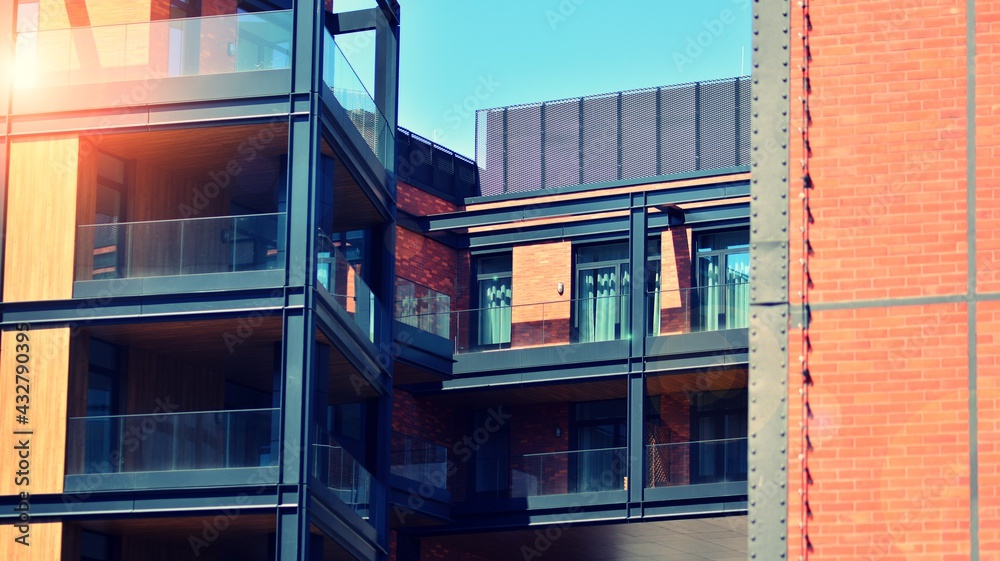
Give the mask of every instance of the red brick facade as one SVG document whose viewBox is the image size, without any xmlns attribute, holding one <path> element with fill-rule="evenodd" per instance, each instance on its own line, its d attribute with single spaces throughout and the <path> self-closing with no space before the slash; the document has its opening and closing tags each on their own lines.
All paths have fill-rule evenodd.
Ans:
<svg viewBox="0 0 1000 561">
<path fill-rule="evenodd" d="M 813 517 L 808 524 L 813 560 L 839 559 L 969 559 L 971 553 L 970 494 L 969 311 L 964 303 L 940 302 L 939 297 L 967 293 L 967 240 L 966 1 L 946 0 L 929 2 L 846 2 L 810 4 L 810 169 L 815 188 L 809 195 L 813 222 L 809 228 L 812 315 L 810 369 L 815 385 L 810 389 L 812 451 L 807 465 L 815 483 L 808 490 Z M 993 2 L 977 2 L 977 251 L 980 292 L 1000 287 L 992 264 L 999 251 L 996 142 L 997 26 L 1000 10 Z M 983 305 L 978 320 L 979 383 L 980 559 L 997 557 L 1000 522 L 995 450 L 997 430 L 992 391 L 994 383 L 996 308 Z M 797 328 L 790 336 L 789 558 L 799 557 L 803 550 L 798 527 L 802 508 L 799 424 L 801 375 L 797 357 L 803 349 Z M 798 230 L 802 220 L 798 165 L 791 166 L 792 303 L 803 286 L 799 259 L 804 256 Z M 796 7 L 792 44 L 792 132 L 806 123 L 801 111 L 802 11 Z M 910 297 L 939 299 L 926 305 L 880 302 L 854 308 L 853 302 Z M 792 135 L 790 163 L 805 158 L 796 132 Z M 822 306 L 835 303 L 848 309 L 826 310 Z"/>
<path fill-rule="evenodd" d="M 519 347 L 546 344 L 565 344 L 569 342 L 572 283 L 572 244 L 567 241 L 515 246 L 513 253 L 513 275 L 512 346 Z M 562 282 L 564 292 L 559 295 L 558 286 Z"/>
</svg>

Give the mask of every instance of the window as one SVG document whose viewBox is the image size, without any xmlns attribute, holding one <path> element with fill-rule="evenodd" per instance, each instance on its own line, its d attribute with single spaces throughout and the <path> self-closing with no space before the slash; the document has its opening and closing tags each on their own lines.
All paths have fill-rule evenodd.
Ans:
<svg viewBox="0 0 1000 561">
<path fill-rule="evenodd" d="M 108 535 L 87 530 L 81 530 L 80 535 L 80 557 L 81 561 L 113 561 L 119 558 L 118 551 L 119 546 L 118 540 L 113 537 Z"/>
<path fill-rule="evenodd" d="M 730 395 L 724 393 L 708 392 L 695 395 L 692 404 L 692 426 L 691 483 L 709 483 L 727 481 L 744 481 L 747 477 L 747 392 L 743 390 Z"/>
<path fill-rule="evenodd" d="M 126 277 L 125 258 L 127 251 L 124 246 L 127 237 L 125 229 L 118 224 L 126 221 L 126 167 L 124 161 L 100 152 L 97 156 L 97 175 L 94 236 L 93 279 L 109 279 Z"/>
<path fill-rule="evenodd" d="M 478 258 L 477 264 L 477 276 L 478 320 L 477 324 L 478 334 L 478 345 L 483 346 L 494 346 L 502 348 L 511 343 L 512 259 L 510 254 Z"/>
<path fill-rule="evenodd" d="M 85 473 L 116 471 L 119 466 L 108 463 L 115 459 L 119 435 L 119 424 L 113 416 L 120 414 L 120 402 L 121 396 L 118 349 L 115 345 L 91 338 L 89 346 L 89 361 L 87 381 L 85 447 Z"/>
<path fill-rule="evenodd" d="M 474 450 L 474 476 L 469 483 L 473 496 L 496 498 L 506 497 L 510 489 L 510 442 L 510 423 L 504 423 Z M 472 426 L 469 434 L 474 434 L 490 424 L 492 413 L 489 411 L 476 411 L 472 417 Z"/>
<path fill-rule="evenodd" d="M 692 296 L 692 307 L 697 311 L 693 319 L 696 323 L 692 330 L 707 331 L 725 329 L 744 328 L 748 327 L 749 303 L 749 230 L 705 233 L 697 236 L 695 245 L 696 259 L 695 268 L 697 288 Z"/>
<path fill-rule="evenodd" d="M 574 404 L 574 453 L 570 454 L 570 473 L 575 473 L 575 480 L 570 482 L 569 492 L 591 492 L 623 489 L 624 485 L 623 478 L 627 475 L 624 458 L 627 441 L 627 407 L 625 398 L 599 401 L 578 403 Z"/>
<path fill-rule="evenodd" d="M 576 301 L 573 328 L 576 342 L 610 341 L 628 337 L 631 317 L 629 305 L 630 278 L 627 242 L 580 247 L 575 253 Z"/>
</svg>

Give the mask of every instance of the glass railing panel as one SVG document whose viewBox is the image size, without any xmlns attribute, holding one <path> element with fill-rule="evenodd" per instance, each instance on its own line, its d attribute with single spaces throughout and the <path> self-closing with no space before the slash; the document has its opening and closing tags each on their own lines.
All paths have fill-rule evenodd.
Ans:
<svg viewBox="0 0 1000 561">
<path fill-rule="evenodd" d="M 277 424 L 277 409 L 238 410 L 71 418 L 68 422 L 67 475 L 187 470 L 273 466 L 278 464 L 272 433 Z"/>
<path fill-rule="evenodd" d="M 369 147 L 384 166 L 388 166 L 389 149 L 394 141 L 393 134 L 384 116 L 361 79 L 350 64 L 331 34 L 326 32 L 324 38 L 324 58 L 323 81 L 343 108 Z"/>
<path fill-rule="evenodd" d="M 172 220 L 159 222 L 139 222 L 121 225 L 125 228 L 126 247 L 124 252 L 126 256 L 122 278 L 134 278 L 182 275 L 182 249 L 186 244 L 183 235 L 184 230 L 183 221 Z"/>
<path fill-rule="evenodd" d="M 727 284 L 651 292 L 647 294 L 647 305 L 646 334 L 652 336 L 747 328 L 749 323 L 749 283 Z"/>
<path fill-rule="evenodd" d="M 370 506 L 371 494 L 371 474 L 341 446 L 316 444 L 313 474 L 322 483 L 363 518 L 367 518 Z"/>
<path fill-rule="evenodd" d="M 627 488 L 627 455 L 626 448 L 607 448 L 605 449 L 584 450 L 523 455 L 511 458 L 511 497 L 523 497 L 622 490 Z"/>
<path fill-rule="evenodd" d="M 628 295 L 610 295 L 531 304 L 522 304 L 510 306 L 502 305 L 452 312 L 454 331 L 455 353 L 460 353 L 565 344 L 622 340 L 630 338 L 631 313 Z"/>
<path fill-rule="evenodd" d="M 86 225 L 78 228 L 75 280 L 92 280 L 249 271 L 283 268 L 283 248 L 279 246 L 279 235 L 283 227 L 284 213 L 125 223 Z"/>
<path fill-rule="evenodd" d="M 646 487 L 651 488 L 710 483 L 747 481 L 747 437 L 737 438 L 646 445 Z"/>
<path fill-rule="evenodd" d="M 38 68 L 15 82 L 17 88 L 61 86 L 122 81 L 291 68 L 292 14 L 290 10 L 142 22 L 126 24 L 28 32 L 18 35 L 16 58 L 17 68 Z"/>
<path fill-rule="evenodd" d="M 423 483 L 427 483 L 439 489 L 447 489 L 447 475 L 448 467 L 447 448 L 422 439 L 399 433 L 393 433 L 391 441 L 392 446 L 390 464 L 390 472 L 395 475 Z"/>
<path fill-rule="evenodd" d="M 451 307 L 451 298 L 447 295 L 415 282 L 397 276 L 396 281 L 396 297 L 394 309 L 394 316 L 397 321 L 443 338 L 450 339 Z"/>
<path fill-rule="evenodd" d="M 334 299 L 356 323 L 372 342 L 375 341 L 378 319 L 381 315 L 382 306 L 380 302 L 351 262 L 344 255 L 338 247 L 339 242 L 333 240 L 323 232 L 317 234 L 316 260 L 317 282 L 327 290 Z"/>
</svg>

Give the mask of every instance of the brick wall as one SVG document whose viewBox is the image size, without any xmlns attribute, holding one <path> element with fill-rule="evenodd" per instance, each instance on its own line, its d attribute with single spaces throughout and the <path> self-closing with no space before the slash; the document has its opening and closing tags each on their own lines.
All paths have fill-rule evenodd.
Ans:
<svg viewBox="0 0 1000 561">
<path fill-rule="evenodd" d="M 522 347 L 543 344 L 564 344 L 569 342 L 570 324 L 570 301 L 572 293 L 572 245 L 569 241 L 544 243 L 516 246 L 513 250 L 513 274 L 512 347 Z M 565 286 L 562 296 L 557 291 L 557 285 L 561 282 Z"/>
<path fill-rule="evenodd" d="M 522 457 L 526 454 L 566 451 L 570 449 L 570 432 L 569 428 L 570 406 L 569 402 L 557 402 L 540 405 L 522 405 L 512 408 L 511 431 L 511 464 L 512 474 L 511 483 L 514 496 L 522 496 L 542 493 L 547 494 L 567 493 L 569 455 L 561 454 Z M 556 425 L 561 428 L 561 437 L 555 436 Z"/>
<path fill-rule="evenodd" d="M 449 448 L 459 439 L 465 428 L 465 412 L 460 412 L 450 406 L 418 397 L 403 389 L 394 389 L 393 397 L 392 431 L 418 437 Z"/>
<path fill-rule="evenodd" d="M 979 469 L 980 559 L 1000 559 L 1000 302 L 980 303 L 977 313 L 978 390 L 977 394 L 979 435 L 978 439 Z"/>
<path fill-rule="evenodd" d="M 810 390 L 812 452 L 809 456 L 812 552 L 809 559 L 968 559 L 970 555 L 969 421 L 967 311 L 964 304 L 903 305 L 887 301 L 854 308 L 850 302 L 965 294 L 967 289 L 966 153 L 966 3 L 958 0 L 936 0 L 904 3 L 851 1 L 810 5 L 811 173 L 815 187 L 811 193 L 810 260 L 812 313 L 810 366 L 815 385 Z M 790 293 L 795 304 L 802 282 L 798 233 L 802 219 L 798 162 L 804 157 L 797 132 L 804 122 L 801 107 L 801 10 L 794 8 L 792 39 L 792 110 L 790 220 L 792 243 Z M 800 556 L 801 475 L 799 430 L 801 374 L 796 356 L 803 350 L 796 328 L 790 334 L 789 558 Z M 994 152 L 987 143 L 979 148 L 986 161 L 976 162 L 979 177 L 993 179 Z M 984 208 L 992 209 L 995 188 L 987 180 L 980 184 Z M 986 22 L 993 22 L 999 8 L 979 1 Z M 979 101 L 984 124 L 991 125 L 992 101 Z M 979 225 L 977 229 L 988 240 L 996 229 Z M 823 310 L 821 305 L 834 302 L 851 309 Z M 984 22 L 982 31 L 988 35 L 994 26 Z M 985 44 L 982 51 L 990 57 L 993 47 Z M 986 244 L 982 249 L 988 255 L 996 249 Z M 985 142 L 994 142 L 987 127 Z M 988 540 L 979 538 L 985 554 Z M 997 89 L 985 86 L 985 95 Z"/>
<path fill-rule="evenodd" d="M 692 277 L 691 261 L 692 243 L 691 229 L 677 228 L 661 232 L 660 309 L 660 329 L 659 334 L 664 335 L 679 333 L 686 333 L 690 331 L 690 311 L 691 291 L 685 289 L 691 287 Z"/>
<path fill-rule="evenodd" d="M 409 213 L 416 216 L 428 216 L 441 213 L 452 212 L 459 210 L 457 206 L 451 203 L 410 185 L 402 182 L 397 182 L 397 203 L 399 210 Z"/>
<path fill-rule="evenodd" d="M 1000 4 L 994 2 L 976 1 L 977 30 L 976 75 L 976 215 L 977 227 L 976 231 L 977 287 L 980 292 L 1000 292 L 1000 191 L 996 187 L 1000 177 L 1000 112 L 1000 37 Z"/>
<path fill-rule="evenodd" d="M 458 252 L 444 244 L 402 227 L 397 227 L 396 276 L 413 281 L 450 296 L 454 302 L 456 298 L 456 281 L 458 266 Z"/>
</svg>

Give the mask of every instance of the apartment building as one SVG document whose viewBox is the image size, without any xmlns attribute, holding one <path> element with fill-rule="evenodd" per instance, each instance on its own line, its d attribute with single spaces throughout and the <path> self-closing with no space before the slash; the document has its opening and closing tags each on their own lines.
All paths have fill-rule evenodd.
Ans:
<svg viewBox="0 0 1000 561">
<path fill-rule="evenodd" d="M 419 549 L 422 559 L 696 559 L 746 559 L 749 278 L 750 80 L 738 78 L 598 95 L 480 111 L 477 122 L 477 164 L 405 131 L 397 135 L 398 208 L 394 331 L 399 353 L 394 369 L 392 475 L 402 477 L 395 506 L 397 548 Z M 479 169 L 475 191 L 469 181 Z"/>
<path fill-rule="evenodd" d="M 988 559 L 997 546 L 996 407 L 996 198 L 993 145 L 997 9 L 989 2 L 755 3 L 752 76 L 489 109 L 478 114 L 475 162 L 396 126 L 400 6 L 379 0 L 370 9 L 338 13 L 333 2 L 278 0 L 15 0 L 0 9 L 0 52 L 14 53 L 12 71 L 0 73 L 3 232 L 0 325 L 0 559 L 115 561 L 175 559 L 488 560 Z M 348 34 L 376 44 L 373 68 L 353 68 L 341 49 Z"/>
<path fill-rule="evenodd" d="M 19 1 L 6 23 L 17 22 L 15 70 L 7 87 L 2 366 L 22 388 L 4 407 L 4 442 L 25 452 L 28 477 L 4 477 L 4 559 L 501 559 L 550 549 L 544 541 L 589 523 L 577 548 L 625 540 L 652 549 L 638 554 L 723 552 L 735 559 L 745 551 L 747 382 L 749 89 L 747 78 L 660 88 L 494 110 L 481 115 L 481 166 L 395 127 L 399 11 L 393 3 L 342 14 L 314 2 L 91 2 Z M 368 33 L 377 46 L 372 96 L 337 44 L 348 33 Z M 624 522 L 644 522 L 630 527 L 649 538 L 626 538 Z M 574 556 L 561 541 L 548 555 Z M 655 536 L 670 533 L 673 550 Z"/>
<path fill-rule="evenodd" d="M 30 0 L 2 5 L 3 53 L 14 53 L 14 71 L 3 73 L 4 136 L 3 356 L 5 373 L 3 447 L 19 446 L 14 464 L 4 451 L 3 559 L 384 559 L 389 535 L 389 433 L 392 361 L 380 360 L 393 328 L 386 311 L 394 290 L 395 173 L 393 169 L 399 19 L 395 2 L 380 2 L 369 9 L 335 15 L 329 3 L 254 0 L 148 0 L 135 2 Z M 370 94 L 334 40 L 345 33 L 365 33 L 377 46 L 379 65 L 367 69 L 375 88 Z"/>
</svg>

